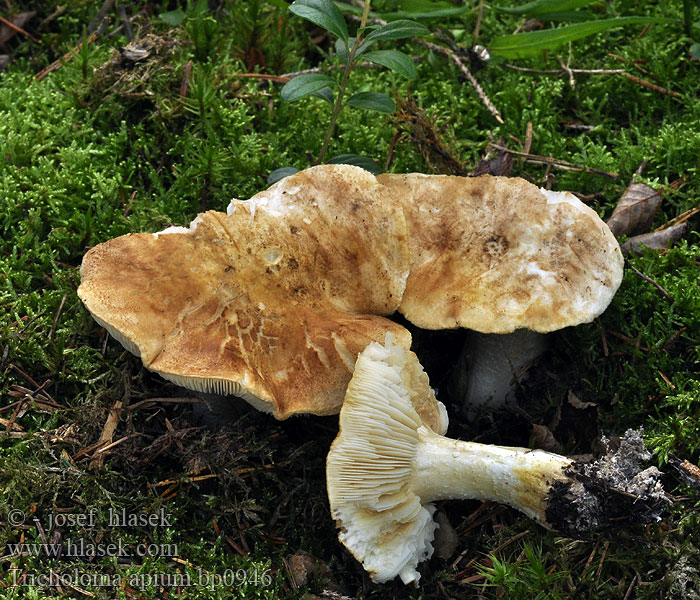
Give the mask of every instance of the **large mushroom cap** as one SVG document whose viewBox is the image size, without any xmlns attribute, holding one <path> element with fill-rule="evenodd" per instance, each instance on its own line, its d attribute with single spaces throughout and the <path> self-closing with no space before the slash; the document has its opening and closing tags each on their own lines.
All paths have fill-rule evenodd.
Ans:
<svg viewBox="0 0 700 600">
<path fill-rule="evenodd" d="M 377 179 L 396 193 L 402 202 L 408 228 L 411 270 L 399 310 L 414 324 L 429 329 L 464 327 L 485 333 L 509 333 L 520 328 L 547 332 L 590 321 L 604 311 L 622 280 L 623 260 L 618 244 L 609 229 L 596 213 L 568 192 L 552 192 L 540 189 L 522 179 L 485 176 L 471 178 L 414 174 L 402 175 L 383 174 Z"/>
<path fill-rule="evenodd" d="M 146 367 L 183 386 L 195 390 L 238 395 L 281 419 L 295 413 L 332 414 L 338 411 L 358 353 L 372 340 L 382 340 L 389 331 L 400 345 L 410 347 L 410 334 L 402 327 L 382 317 L 395 311 L 402 297 L 408 270 L 408 247 L 402 207 L 370 173 L 351 166 L 318 166 L 287 178 L 248 201 L 232 201 L 227 215 L 211 211 L 199 215 L 188 228 L 175 227 L 156 234 L 129 234 L 98 245 L 87 253 L 82 263 L 79 296 L 97 321 L 129 350 L 141 357 Z"/>
</svg>

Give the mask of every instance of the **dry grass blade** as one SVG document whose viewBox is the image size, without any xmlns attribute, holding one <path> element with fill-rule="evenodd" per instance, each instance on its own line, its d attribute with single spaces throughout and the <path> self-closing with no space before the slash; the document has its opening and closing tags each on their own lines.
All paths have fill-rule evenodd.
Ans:
<svg viewBox="0 0 700 600">
<path fill-rule="evenodd" d="M 664 230 L 673 226 L 678 225 L 684 223 L 694 216 L 700 213 L 700 205 L 688 210 L 674 218 L 669 221 L 663 225 L 655 229 L 654 232 L 658 232 Z"/>
<path fill-rule="evenodd" d="M 667 95 L 677 98 L 684 98 L 683 94 L 681 94 L 675 91 L 664 88 L 646 80 L 637 77 L 623 71 L 620 75 L 636 83 L 653 91 Z"/>
<path fill-rule="evenodd" d="M 533 164 L 540 164 L 564 170 L 583 171 L 589 173 L 606 176 L 614 179 L 618 178 L 618 174 L 604 171 L 565 161 L 558 159 L 513 150 L 495 143 L 490 143 L 492 147 L 514 155 L 524 157 L 525 162 Z"/>
<path fill-rule="evenodd" d="M 435 52 L 440 53 L 448 57 L 460 70 L 465 76 L 472 86 L 486 107 L 500 125 L 505 123 L 498 110 L 489 98 L 479 83 L 471 72 L 461 59 L 461 58 L 448 48 L 434 43 L 418 39 L 417 42 Z"/>
<path fill-rule="evenodd" d="M 669 302 L 673 303 L 674 301 L 667 291 L 657 282 L 652 278 L 645 274 L 641 272 L 633 266 L 626 262 L 626 267 L 628 268 L 637 275 L 646 281 L 650 283 L 659 290 L 664 297 L 666 297 Z"/>
<path fill-rule="evenodd" d="M 97 443 L 98 447 L 105 446 L 112 443 L 113 436 L 116 430 L 122 410 L 122 401 L 116 401 L 110 411 L 106 421 L 101 435 Z M 91 462 L 91 466 L 97 468 L 101 467 L 104 461 L 104 454 L 95 453 L 94 457 Z"/>
</svg>

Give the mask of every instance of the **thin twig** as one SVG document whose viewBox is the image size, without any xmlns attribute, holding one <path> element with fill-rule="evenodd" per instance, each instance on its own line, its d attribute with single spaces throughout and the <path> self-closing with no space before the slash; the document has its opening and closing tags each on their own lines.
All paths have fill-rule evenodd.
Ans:
<svg viewBox="0 0 700 600">
<path fill-rule="evenodd" d="M 573 70 L 566 64 L 564 62 L 560 57 L 559 59 L 560 65 L 561 65 L 564 72 L 568 74 L 569 80 L 569 84 L 572 89 L 575 87 L 575 80 Z"/>
<path fill-rule="evenodd" d="M 632 81 L 649 89 L 666 95 L 670 95 L 676 98 L 684 98 L 683 95 L 675 91 L 664 88 L 646 80 L 644 80 L 625 72 L 622 72 L 621 75 L 626 78 Z"/>
<path fill-rule="evenodd" d="M 473 36 L 473 40 L 475 44 L 480 34 L 480 29 L 483 16 L 484 4 L 484 0 L 479 0 L 479 5 L 477 13 L 477 20 L 474 29 Z"/>
<path fill-rule="evenodd" d="M 392 164 L 394 155 L 395 147 L 398 141 L 401 134 L 400 130 L 397 129 L 394 134 L 390 143 L 388 154 L 384 169 L 385 172 L 388 172 Z"/>
<path fill-rule="evenodd" d="M 603 545 L 603 549 L 598 567 L 596 572 L 595 579 L 595 583 L 597 589 L 600 577 L 605 559 L 609 548 L 610 542 L 609 540 L 606 540 Z"/>
<path fill-rule="evenodd" d="M 660 231 L 669 227 L 673 226 L 678 225 L 685 222 L 700 212 L 700 206 L 696 206 L 670 220 L 666 223 L 654 230 L 654 232 Z"/>
<path fill-rule="evenodd" d="M 287 74 L 279 76 L 275 75 L 260 73 L 239 73 L 232 75 L 235 77 L 257 79 L 279 83 L 288 83 L 294 76 L 309 73 L 321 72 L 321 69 L 311 69 L 309 70 L 300 72 L 287 75 Z"/>
<path fill-rule="evenodd" d="M 623 600 L 628 600 L 631 596 L 632 592 L 638 581 L 638 575 L 635 574 L 623 598 Z"/>
<path fill-rule="evenodd" d="M 545 70 L 523 67 L 506 63 L 502 63 L 503 66 L 513 70 L 538 74 L 545 74 L 562 75 L 567 74 L 567 70 L 561 69 L 557 69 Z M 590 74 L 594 75 L 617 74 L 622 74 L 626 72 L 624 69 L 569 69 L 570 72 L 574 74 Z"/>
<path fill-rule="evenodd" d="M 68 294 L 64 294 L 64 295 L 61 301 L 53 322 L 52 326 L 49 332 L 48 337 L 49 341 L 52 340 L 54 334 L 57 326 L 60 315 L 64 307 Z"/>
<path fill-rule="evenodd" d="M 37 39 L 32 36 L 27 32 L 10 21 L 0 16 L 0 22 L 1 22 L 14 31 L 27 37 L 36 43 L 41 43 Z"/>
<path fill-rule="evenodd" d="M 654 75 L 650 72 L 642 67 L 634 61 L 631 62 L 632 67 L 636 69 L 640 72 L 654 80 L 659 81 L 659 78 Z M 613 53 L 607 53 L 610 57 L 618 60 L 626 64 L 631 64 L 625 58 Z"/>
<path fill-rule="evenodd" d="M 664 288 L 660 284 L 650 277 L 636 269 L 635 267 L 628 263 L 625 265 L 633 272 L 646 281 L 650 283 L 660 291 L 662 295 L 668 299 L 670 303 L 674 304 L 674 300 Z"/>
<path fill-rule="evenodd" d="M 442 54 L 448 57 L 460 70 L 468 80 L 477 93 L 477 94 L 489 111 L 500 124 L 505 124 L 498 110 L 488 97 L 479 83 L 465 64 L 453 51 L 446 47 L 435 44 L 421 39 L 416 39 L 418 43 L 434 51 Z"/>
<path fill-rule="evenodd" d="M 134 37 L 132 29 L 126 11 L 125 6 L 121 3 L 119 3 L 118 8 L 118 13 L 123 24 L 126 37 L 129 42 L 133 41 Z"/>
<path fill-rule="evenodd" d="M 87 33 L 91 34 L 96 31 L 103 21 L 108 12 L 114 7 L 115 0 L 106 0 L 101 7 L 96 15 L 90 23 L 87 28 Z"/>
<path fill-rule="evenodd" d="M 526 162 L 533 164 L 541 164 L 548 165 L 565 170 L 569 170 L 582 171 L 595 174 L 602 175 L 615 179 L 618 177 L 618 174 L 600 170 L 573 163 L 569 163 L 560 159 L 516 151 L 494 143 L 490 143 L 491 147 L 519 156 L 524 156 Z"/>
<path fill-rule="evenodd" d="M 175 403 L 190 404 L 203 403 L 202 399 L 195 397 L 187 397 L 185 398 L 155 398 L 145 399 L 128 406 L 125 410 L 132 411 L 138 409 L 138 408 L 149 407 L 158 403 Z"/>
</svg>

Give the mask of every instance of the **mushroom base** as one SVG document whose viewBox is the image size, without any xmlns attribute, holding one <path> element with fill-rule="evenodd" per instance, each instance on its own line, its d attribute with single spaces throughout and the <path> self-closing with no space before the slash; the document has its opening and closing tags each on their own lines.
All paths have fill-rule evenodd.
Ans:
<svg viewBox="0 0 700 600">
<path fill-rule="evenodd" d="M 650 458 L 650 454 L 645 450 L 640 430 L 627 430 L 617 450 L 612 452 L 608 444 L 608 452 L 601 458 L 591 463 L 574 462 L 564 470 L 570 480 L 558 480 L 552 484 L 547 500 L 546 517 L 547 523 L 554 529 L 570 537 L 585 538 L 594 533 L 636 524 L 658 521 L 669 502 L 663 491 L 660 480 L 661 472 L 654 467 L 641 470 L 640 463 Z"/>
</svg>

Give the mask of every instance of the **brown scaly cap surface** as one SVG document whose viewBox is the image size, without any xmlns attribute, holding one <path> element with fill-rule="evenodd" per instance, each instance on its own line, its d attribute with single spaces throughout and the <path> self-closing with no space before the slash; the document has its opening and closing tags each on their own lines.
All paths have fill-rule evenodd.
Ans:
<svg viewBox="0 0 700 600">
<path fill-rule="evenodd" d="M 399 310 L 414 324 L 429 329 L 464 327 L 486 333 L 508 333 L 520 328 L 546 332 L 591 321 L 607 307 L 622 280 L 623 260 L 618 244 L 609 229 L 596 213 L 570 193 L 543 191 L 522 179 L 485 176 L 470 178 L 413 174 L 403 175 L 383 174 L 377 179 L 396 193 L 403 205 L 409 233 L 411 271 Z"/>
<path fill-rule="evenodd" d="M 345 166 L 320 166 L 289 177 L 247 201 L 232 201 L 227 214 L 210 211 L 198 216 L 189 228 L 175 227 L 158 234 L 130 234 L 93 247 L 84 257 L 78 294 L 98 322 L 131 351 L 140 356 L 146 367 L 189 389 L 239 395 L 280 419 L 296 413 L 337 414 L 358 353 L 372 340 L 382 340 L 389 331 L 400 346 L 410 347 L 410 335 L 404 328 L 380 316 L 393 313 L 400 303 L 408 271 L 408 245 L 402 207 L 372 175 L 358 168 Z"/>
</svg>

